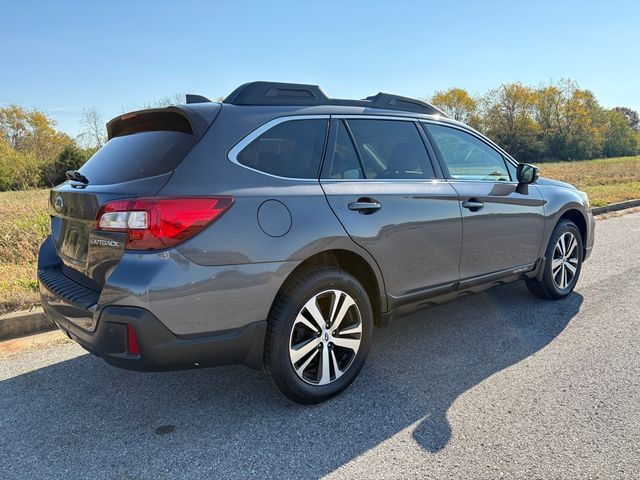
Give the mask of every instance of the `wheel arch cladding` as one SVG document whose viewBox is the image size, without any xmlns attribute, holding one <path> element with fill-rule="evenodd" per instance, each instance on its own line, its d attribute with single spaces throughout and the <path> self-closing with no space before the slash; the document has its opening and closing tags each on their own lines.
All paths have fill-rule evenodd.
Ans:
<svg viewBox="0 0 640 480">
<path fill-rule="evenodd" d="M 299 264 L 287 277 L 283 283 L 283 285 L 302 271 L 312 266 L 333 266 L 344 270 L 355 277 L 362 285 L 366 292 L 370 301 L 374 315 L 374 319 L 377 319 L 381 313 L 386 311 L 385 292 L 381 276 L 376 273 L 373 266 L 364 258 L 357 253 L 349 250 L 339 249 L 333 249 L 319 252 L 311 256 Z"/>
<path fill-rule="evenodd" d="M 585 250 L 587 243 L 587 222 L 583 214 L 580 210 L 571 208 L 562 213 L 556 224 L 562 220 L 565 219 L 572 221 L 577 227 L 580 233 L 582 238 L 583 248 L 582 254 L 584 259 Z"/>
</svg>

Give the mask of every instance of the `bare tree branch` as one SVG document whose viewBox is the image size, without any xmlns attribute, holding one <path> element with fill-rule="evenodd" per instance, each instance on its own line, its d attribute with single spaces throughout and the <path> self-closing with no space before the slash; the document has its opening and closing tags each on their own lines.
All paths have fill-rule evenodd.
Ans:
<svg viewBox="0 0 640 480">
<path fill-rule="evenodd" d="M 93 148 L 101 148 L 106 141 L 106 131 L 105 122 L 103 118 L 94 107 L 83 109 L 82 116 L 82 123 L 83 129 L 82 133 L 78 136 L 78 140 L 83 143 L 88 147 Z"/>
</svg>

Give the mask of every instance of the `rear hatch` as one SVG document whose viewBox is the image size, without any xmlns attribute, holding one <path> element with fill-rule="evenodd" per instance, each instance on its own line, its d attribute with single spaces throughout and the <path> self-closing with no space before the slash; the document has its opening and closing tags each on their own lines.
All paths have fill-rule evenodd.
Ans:
<svg viewBox="0 0 640 480">
<path fill-rule="evenodd" d="M 101 289 L 110 270 L 123 255 L 125 246 L 125 234 L 121 232 L 98 230 L 96 226 L 96 218 L 105 204 L 115 200 L 154 196 L 163 188 L 176 168 L 180 165 L 215 118 L 220 108 L 218 104 L 209 104 L 205 106 L 181 106 L 130 113 L 117 118 L 108 123 L 109 141 L 80 168 L 75 176 L 79 180 L 70 180 L 51 190 L 50 197 L 50 207 L 52 234 L 57 252 L 65 265 L 63 271 L 76 272 L 74 280 Z"/>
</svg>

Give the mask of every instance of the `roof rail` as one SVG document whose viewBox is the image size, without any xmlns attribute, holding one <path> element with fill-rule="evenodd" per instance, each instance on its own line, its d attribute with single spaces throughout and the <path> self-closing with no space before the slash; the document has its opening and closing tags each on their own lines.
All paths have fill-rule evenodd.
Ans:
<svg viewBox="0 0 640 480">
<path fill-rule="evenodd" d="M 203 96 L 195 94 L 186 94 L 186 103 L 188 104 L 201 103 L 209 103 L 212 101 L 207 98 Z"/>
<path fill-rule="evenodd" d="M 405 110 L 431 114 L 435 114 L 443 116 L 447 116 L 442 110 L 424 101 L 407 97 L 386 93 L 380 92 L 377 94 L 366 98 L 365 100 L 370 102 L 378 108 L 383 108 L 397 110 Z"/>
<path fill-rule="evenodd" d="M 257 81 L 244 84 L 234 90 L 230 95 L 226 97 L 223 103 L 228 103 L 238 105 L 316 105 L 328 102 L 329 98 L 324 93 L 318 85 L 311 85 L 273 82 Z"/>
<path fill-rule="evenodd" d="M 401 111 L 408 111 L 427 114 L 434 114 L 445 116 L 447 115 L 436 107 L 420 100 L 381 92 L 361 100 L 333 99 L 328 97 L 319 86 L 315 85 L 258 81 L 244 84 L 234 90 L 223 102 L 228 104 L 257 106 L 261 105 L 282 106 L 332 105 L 347 106 L 354 106 Z"/>
</svg>

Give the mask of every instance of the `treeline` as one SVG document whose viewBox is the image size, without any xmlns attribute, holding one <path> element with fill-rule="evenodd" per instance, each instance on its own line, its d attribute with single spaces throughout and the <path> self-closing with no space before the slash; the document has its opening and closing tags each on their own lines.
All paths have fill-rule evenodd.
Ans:
<svg viewBox="0 0 640 480">
<path fill-rule="evenodd" d="M 0 191 L 50 187 L 65 181 L 65 171 L 80 168 L 106 141 L 106 129 L 105 120 L 95 108 L 84 109 L 80 119 L 82 131 L 75 139 L 55 129 L 55 121 L 44 113 L 36 110 L 28 110 L 16 105 L 10 105 L 5 107 L 0 107 Z M 186 97 L 182 92 L 143 104 L 131 106 L 123 111 L 162 107 L 178 103 L 184 103 Z"/>
<path fill-rule="evenodd" d="M 640 154 L 640 120 L 638 113 L 628 108 L 620 107 L 608 110 L 600 105 L 592 92 L 579 88 L 575 82 L 564 80 L 537 87 L 529 87 L 519 83 L 505 84 L 482 95 L 473 96 L 459 87 L 437 92 L 427 100 L 440 108 L 455 119 L 467 123 L 491 138 L 520 161 L 533 163 L 548 160 L 579 160 Z M 11 105 L 0 109 L 0 191 L 53 186 L 64 180 L 66 170 L 79 168 L 104 142 L 106 134 L 104 120 L 94 108 L 84 110 L 81 119 L 83 131 L 76 139 L 55 129 L 54 121 L 43 113 Z M 156 107 L 183 102 L 184 95 L 177 94 L 137 108 Z"/>
<path fill-rule="evenodd" d="M 592 92 L 579 88 L 575 82 L 568 80 L 561 81 L 537 87 L 529 87 L 519 83 L 505 84 L 482 95 L 473 96 L 463 89 L 457 88 L 437 92 L 427 100 L 440 108 L 455 119 L 467 123 L 488 136 L 521 162 L 538 162 L 548 160 L 583 160 L 604 157 L 635 155 L 640 154 L 640 120 L 637 112 L 628 108 L 620 107 L 608 110 L 601 106 Z"/>
<path fill-rule="evenodd" d="M 79 139 L 75 139 L 55 129 L 55 122 L 42 112 L 26 110 L 20 107 L 13 105 L 0 109 L 0 191 L 53 186 L 63 181 L 67 170 L 79 168 L 95 151 L 95 147 L 81 147 Z"/>
</svg>

